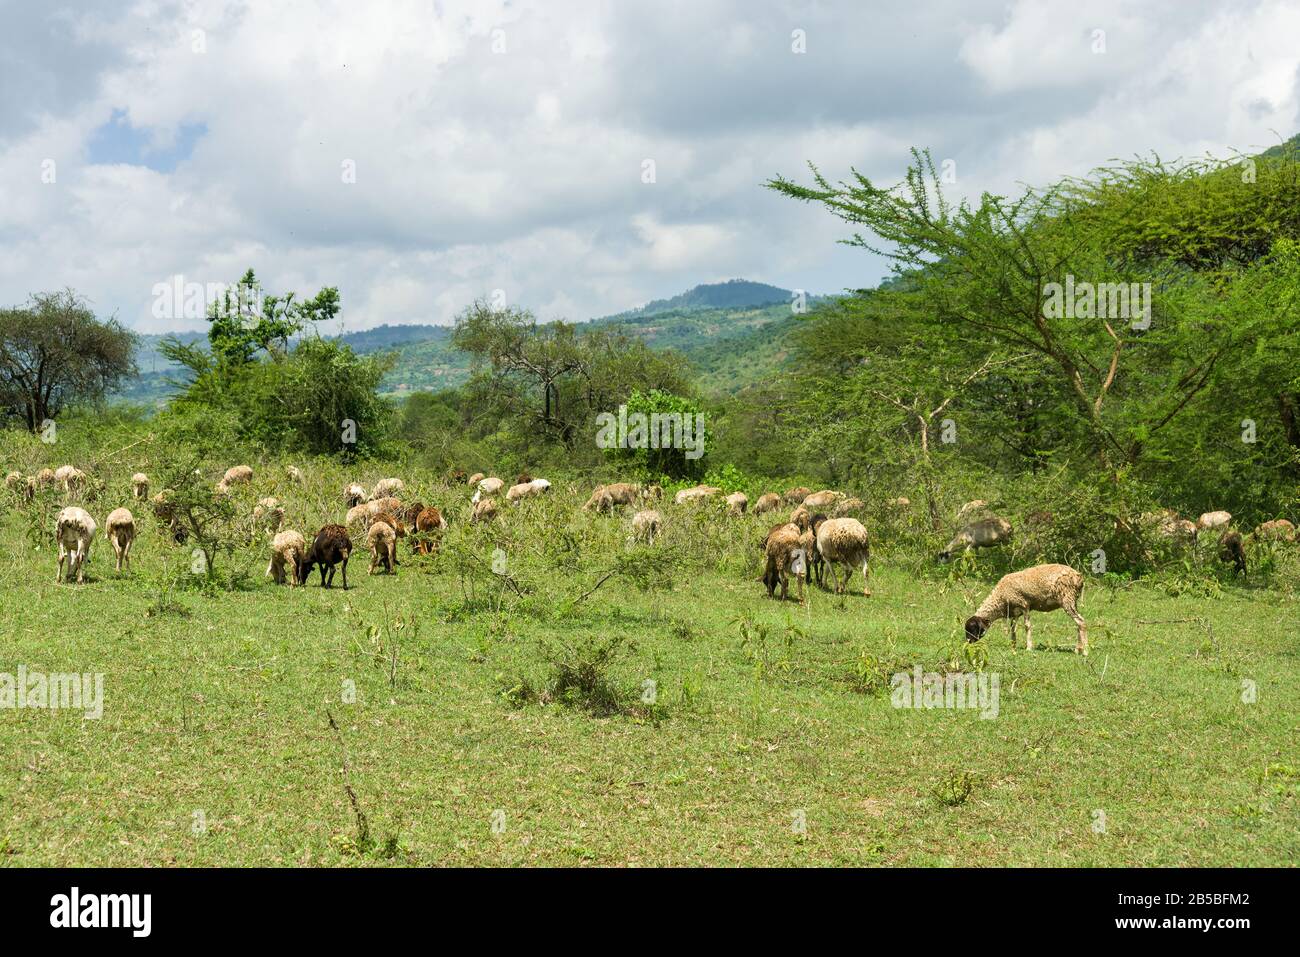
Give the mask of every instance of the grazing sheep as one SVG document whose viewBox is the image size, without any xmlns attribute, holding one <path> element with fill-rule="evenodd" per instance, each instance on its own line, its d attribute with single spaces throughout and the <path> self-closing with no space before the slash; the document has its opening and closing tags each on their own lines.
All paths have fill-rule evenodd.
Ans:
<svg viewBox="0 0 1300 957">
<path fill-rule="evenodd" d="M 642 487 L 640 494 L 642 502 L 648 504 L 655 504 L 662 501 L 664 492 L 661 486 L 656 483 L 651 483 Z"/>
<path fill-rule="evenodd" d="M 770 492 L 762 494 L 754 505 L 753 514 L 764 514 L 771 511 L 774 511 L 781 506 L 781 499 L 779 495 Z"/>
<path fill-rule="evenodd" d="M 804 584 L 806 577 L 806 559 L 812 543 L 811 531 L 802 531 L 791 522 L 771 530 L 764 544 L 765 568 L 762 579 L 767 589 L 769 598 L 774 598 L 777 583 L 781 584 L 781 601 L 787 600 L 789 576 L 794 573 L 798 586 L 798 599 L 801 604 L 804 600 Z M 796 557 L 801 552 L 804 557 L 805 563 L 802 571 L 795 571 Z"/>
<path fill-rule="evenodd" d="M 273 537 L 271 558 L 265 575 L 272 578 L 277 585 L 285 583 L 285 572 L 288 568 L 288 577 L 291 588 L 300 584 L 299 569 L 307 551 L 305 539 L 301 533 L 290 528 L 279 532 Z"/>
<path fill-rule="evenodd" d="M 1203 530 L 1221 528 L 1228 526 L 1231 522 L 1232 516 L 1229 512 L 1220 510 L 1203 513 L 1199 518 L 1196 523 L 1198 530 Z"/>
<path fill-rule="evenodd" d="M 446 520 L 436 507 L 429 507 L 421 510 L 413 524 L 416 534 L 414 545 L 416 553 L 427 554 L 431 551 L 431 537 L 436 548 L 436 538 L 432 538 L 433 533 L 440 532 L 446 528 Z"/>
<path fill-rule="evenodd" d="M 247 484 L 252 482 L 254 472 L 249 466 L 243 465 L 236 465 L 227 469 L 220 483 L 228 487 L 239 484 Z"/>
<path fill-rule="evenodd" d="M 486 498 L 474 504 L 470 520 L 470 524 L 477 524 L 491 520 L 495 518 L 497 514 L 497 507 L 494 499 L 490 498 Z"/>
<path fill-rule="evenodd" d="M 705 485 L 699 485 L 681 490 L 676 495 L 674 500 L 676 505 L 695 504 L 706 500 L 723 493 L 721 488 Z"/>
<path fill-rule="evenodd" d="M 999 546 L 1011 540 L 1012 526 L 1002 518 L 991 517 L 972 522 L 961 529 L 944 550 L 938 554 L 938 561 L 942 563 L 951 560 L 954 555 L 965 550 Z"/>
<path fill-rule="evenodd" d="M 82 488 L 86 483 L 86 474 L 72 465 L 63 465 L 56 470 L 54 474 L 56 482 L 62 485 L 66 493 Z"/>
<path fill-rule="evenodd" d="M 795 508 L 792 513 L 789 522 L 799 527 L 801 531 L 808 530 L 811 525 L 811 514 L 808 509 L 801 505 Z"/>
<path fill-rule="evenodd" d="M 396 496 L 405 490 L 404 482 L 399 478 L 390 477 L 382 479 L 377 482 L 370 497 L 372 500 L 376 500 Z"/>
<path fill-rule="evenodd" d="M 182 544 L 187 540 L 188 532 L 180 520 L 174 504 L 170 498 L 171 492 L 167 488 L 152 496 L 150 501 L 152 512 L 159 523 L 167 526 L 170 536 L 175 543 Z"/>
<path fill-rule="evenodd" d="M 526 484 L 530 483 L 533 479 L 533 476 L 526 470 L 519 473 L 515 480 L 515 485 Z"/>
<path fill-rule="evenodd" d="M 811 511 L 828 508 L 832 506 L 843 497 L 842 493 L 830 490 L 822 490 L 805 497 L 800 504 Z"/>
<path fill-rule="evenodd" d="M 656 537 L 661 533 L 663 521 L 660 513 L 656 510 L 643 510 L 635 514 L 630 522 L 634 539 L 652 545 Z"/>
<path fill-rule="evenodd" d="M 135 525 L 132 513 L 127 508 L 117 508 L 107 516 L 105 529 L 107 538 L 115 554 L 115 570 L 121 572 L 125 566 L 129 566 L 129 554 L 135 535 Z"/>
<path fill-rule="evenodd" d="M 530 479 L 526 482 L 518 483 L 508 490 L 506 497 L 513 504 L 518 504 L 522 499 L 541 496 L 550 489 L 551 483 L 544 479 Z"/>
<path fill-rule="evenodd" d="M 631 483 L 615 483 L 597 486 L 583 507 L 583 511 L 594 511 L 604 513 L 612 511 L 615 507 L 630 506 L 635 504 L 638 494 L 638 487 Z"/>
<path fill-rule="evenodd" d="M 363 486 L 357 483 L 350 483 L 344 490 L 343 495 L 346 506 L 352 508 L 362 503 L 367 499 L 367 493 Z"/>
<path fill-rule="evenodd" d="M 821 522 L 816 533 L 816 547 L 822 559 L 828 563 L 835 588 L 835 593 L 845 593 L 854 570 L 860 568 L 864 581 L 863 596 L 870 596 L 871 592 L 868 586 L 870 547 L 866 528 L 855 518 L 833 518 Z M 843 565 L 845 569 L 844 582 L 840 584 L 837 565 Z"/>
<path fill-rule="evenodd" d="M 346 514 L 345 521 L 345 525 L 349 528 L 367 528 L 370 523 L 371 513 L 367 503 L 361 503 L 351 507 Z"/>
<path fill-rule="evenodd" d="M 818 513 L 811 516 L 809 529 L 812 537 L 811 553 L 809 557 L 809 580 L 815 584 L 820 585 L 824 582 L 825 561 L 816 545 L 816 537 L 821 524 L 828 520 L 828 516 L 823 513 Z"/>
<path fill-rule="evenodd" d="M 463 469 L 455 468 L 448 472 L 446 480 L 448 485 L 466 484 L 467 474 Z"/>
<path fill-rule="evenodd" d="M 1229 531 L 1220 538 L 1219 559 L 1224 562 L 1232 562 L 1234 566 L 1234 573 L 1247 574 L 1247 565 L 1242 535 L 1236 531 Z"/>
<path fill-rule="evenodd" d="M 974 500 L 964 503 L 959 509 L 956 516 L 959 521 L 968 516 L 976 513 L 986 511 L 989 507 L 988 502 L 984 500 Z"/>
<path fill-rule="evenodd" d="M 59 513 L 56 524 L 56 537 L 59 549 L 56 583 L 72 579 L 75 572 L 77 584 L 84 583 L 84 564 L 89 559 L 90 547 L 97 530 L 95 520 L 83 509 L 74 506 L 65 508 Z M 66 579 L 64 573 L 65 560 L 67 564 Z"/>
<path fill-rule="evenodd" d="M 252 515 L 254 522 L 267 527 L 273 532 L 278 530 L 283 523 L 284 517 L 284 509 L 275 497 L 265 497 L 259 501 L 253 510 Z"/>
<path fill-rule="evenodd" d="M 842 517 L 855 515 L 864 512 L 866 507 L 864 502 L 860 499 L 855 497 L 850 497 L 844 499 L 836 504 L 832 511 L 833 517 Z"/>
<path fill-rule="evenodd" d="M 370 526 L 367 535 L 367 543 L 371 553 L 371 559 L 369 574 L 373 575 L 381 564 L 388 573 L 395 574 L 396 554 L 396 534 L 394 528 L 384 521 L 377 521 Z"/>
<path fill-rule="evenodd" d="M 1296 526 L 1287 519 L 1277 519 L 1262 523 L 1254 531 L 1254 539 L 1262 541 L 1294 541 L 1296 537 Z"/>
<path fill-rule="evenodd" d="M 44 487 L 56 484 L 55 471 L 47 467 L 44 467 L 38 471 L 35 477 L 39 486 Z"/>
<path fill-rule="evenodd" d="M 782 496 L 782 501 L 788 505 L 799 505 L 812 493 L 810 488 L 800 486 L 787 490 Z"/>
<path fill-rule="evenodd" d="M 1196 542 L 1199 530 L 1195 523 L 1179 517 L 1176 511 L 1169 509 L 1165 509 L 1159 512 L 1151 513 L 1143 513 L 1139 518 L 1139 522 L 1144 526 L 1150 527 L 1154 526 L 1155 532 L 1161 537 L 1177 542 L 1185 541 Z"/>
<path fill-rule="evenodd" d="M 422 501 L 417 501 L 403 506 L 398 510 L 397 514 L 408 526 L 415 527 L 418 516 L 426 507 Z"/>
<path fill-rule="evenodd" d="M 297 572 L 298 581 L 305 584 L 314 566 L 320 565 L 321 587 L 331 588 L 335 572 L 335 566 L 341 563 L 343 589 L 347 591 L 346 568 L 353 547 L 346 528 L 336 524 L 327 524 L 318 531 L 311 547 L 300 560 Z"/>
<path fill-rule="evenodd" d="M 727 514 L 733 516 L 740 516 L 745 514 L 748 504 L 748 498 L 743 492 L 736 492 L 726 497 L 727 510 Z"/>
<path fill-rule="evenodd" d="M 290 465 L 285 468 L 287 479 L 293 483 L 300 486 L 305 484 L 305 478 L 301 470 L 295 466 Z"/>
<path fill-rule="evenodd" d="M 24 478 L 20 472 L 14 471 L 9 471 L 5 477 L 5 485 L 8 490 L 13 491 L 18 491 L 25 483 Z"/>
<path fill-rule="evenodd" d="M 480 472 L 476 472 L 467 479 L 466 484 L 471 487 L 475 486 L 486 477 L 485 473 Z"/>
<path fill-rule="evenodd" d="M 1063 609 L 1077 624 L 1076 652 L 1088 656 L 1086 624 L 1076 608 L 1084 586 L 1084 575 L 1069 566 L 1060 564 L 1043 564 L 1003 576 L 989 595 L 964 625 L 967 641 L 978 641 L 993 622 L 1005 618 L 1009 621 L 1013 651 L 1015 647 L 1016 617 L 1024 615 L 1027 651 L 1033 649 L 1029 612 Z"/>
<path fill-rule="evenodd" d="M 489 477 L 481 480 L 478 484 L 477 490 L 471 501 L 476 504 L 485 498 L 489 498 L 498 494 L 504 486 L 504 481 L 496 477 Z"/>
<path fill-rule="evenodd" d="M 132 493 L 134 498 L 141 501 L 149 496 L 150 480 L 148 475 L 141 472 L 137 472 L 131 476 Z"/>
<path fill-rule="evenodd" d="M 903 497 L 897 497 L 887 500 L 886 505 L 892 509 L 901 510 L 905 510 L 910 509 L 911 505 L 910 499 Z"/>
<path fill-rule="evenodd" d="M 372 519 L 382 512 L 389 512 L 395 514 L 401 512 L 403 507 L 400 499 L 393 497 L 383 497 L 385 498 L 373 499 L 366 503 L 365 506 L 368 511 L 367 513 Z"/>
</svg>

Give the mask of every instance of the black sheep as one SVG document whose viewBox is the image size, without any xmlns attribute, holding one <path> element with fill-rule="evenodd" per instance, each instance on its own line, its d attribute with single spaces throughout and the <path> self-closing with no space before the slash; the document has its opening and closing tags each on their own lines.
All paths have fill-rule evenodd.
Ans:
<svg viewBox="0 0 1300 957">
<path fill-rule="evenodd" d="M 1242 535 L 1236 531 L 1225 533 L 1220 542 L 1220 550 L 1219 554 L 1220 560 L 1233 563 L 1235 573 L 1247 574 L 1246 560 Z"/>
<path fill-rule="evenodd" d="M 298 580 L 306 585 L 307 578 L 314 566 L 320 565 L 321 581 L 322 587 L 331 587 L 336 564 L 341 564 L 343 589 L 347 591 L 346 566 L 353 547 L 345 527 L 337 524 L 329 524 L 322 527 L 318 532 L 311 547 L 299 562 L 298 571 Z"/>
</svg>

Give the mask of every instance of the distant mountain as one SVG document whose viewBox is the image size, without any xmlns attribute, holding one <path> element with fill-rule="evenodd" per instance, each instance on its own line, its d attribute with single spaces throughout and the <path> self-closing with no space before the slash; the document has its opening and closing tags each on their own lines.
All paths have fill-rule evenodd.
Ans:
<svg viewBox="0 0 1300 957">
<path fill-rule="evenodd" d="M 626 315 L 641 315 L 695 308 L 722 309 L 765 306 L 776 303 L 790 303 L 793 296 L 792 291 L 766 284 L 739 279 L 733 279 L 725 282 L 699 285 L 686 292 L 665 300 L 654 300 L 639 309 L 630 310 Z"/>
<path fill-rule="evenodd" d="M 791 312 L 793 292 L 763 283 L 735 279 L 724 283 L 704 284 L 669 299 L 657 300 L 625 313 L 589 320 L 587 326 L 612 328 L 643 339 L 651 348 L 678 350 L 699 369 L 703 386 L 707 391 L 734 392 L 772 372 L 784 359 L 783 335 L 799 320 Z M 421 325 L 384 325 L 361 331 L 344 333 L 340 338 L 359 353 L 393 351 L 397 360 L 381 386 L 386 394 L 398 396 L 459 386 L 469 378 L 469 357 L 451 344 L 451 326 Z M 166 380 L 183 378 L 182 369 L 162 356 L 157 347 L 165 335 L 142 335 L 137 361 L 141 372 L 118 396 L 119 400 L 159 406 L 175 391 Z M 177 334 L 186 343 L 204 338 L 202 332 Z"/>
</svg>

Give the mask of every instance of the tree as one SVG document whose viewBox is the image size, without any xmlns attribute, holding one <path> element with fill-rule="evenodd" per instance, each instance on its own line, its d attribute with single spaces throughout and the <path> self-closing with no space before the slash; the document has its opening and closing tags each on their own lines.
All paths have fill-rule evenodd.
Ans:
<svg viewBox="0 0 1300 957">
<path fill-rule="evenodd" d="M 133 357 L 137 338 L 114 319 L 98 320 L 87 302 L 70 289 L 60 292 L 34 294 L 26 307 L 0 310 L 0 402 L 14 414 L 21 416 L 30 432 L 38 431 L 44 422 L 57 416 L 67 405 L 79 402 L 98 402 L 137 372 Z"/>
</svg>

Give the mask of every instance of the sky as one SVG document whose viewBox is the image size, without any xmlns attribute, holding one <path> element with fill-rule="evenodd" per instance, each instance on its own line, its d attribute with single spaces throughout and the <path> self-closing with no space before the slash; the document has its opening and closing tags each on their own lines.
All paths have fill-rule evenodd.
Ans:
<svg viewBox="0 0 1300 957">
<path fill-rule="evenodd" d="M 254 3 L 225 0 L 60 3 L 0 2 L 0 305 L 17 305 L 36 292 L 72 287 L 106 315 L 144 333 L 201 328 L 169 291 L 235 281 L 251 266 L 272 293 L 340 287 L 345 329 L 418 322 L 448 323 L 477 297 L 529 308 L 542 319 L 585 319 L 614 313 L 706 283 L 741 277 L 821 294 L 873 285 L 888 274 L 887 261 L 839 243 L 852 229 L 822 209 L 785 199 L 761 185 L 776 174 L 805 180 L 809 161 L 835 180 L 855 169 L 883 184 L 900 179 L 915 145 L 952 164 L 954 197 L 1012 193 L 1135 155 L 1191 158 L 1262 150 L 1300 131 L 1300 2 L 1186 0 L 1087 3 L 923 0 L 904 2 L 596 2 L 473 0 Z"/>
</svg>

